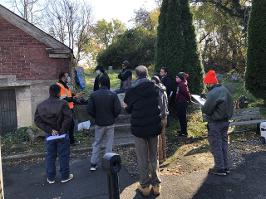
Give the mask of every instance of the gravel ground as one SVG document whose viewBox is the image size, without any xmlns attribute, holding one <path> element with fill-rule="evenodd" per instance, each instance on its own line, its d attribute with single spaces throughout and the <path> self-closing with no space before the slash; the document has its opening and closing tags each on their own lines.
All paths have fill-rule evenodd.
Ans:
<svg viewBox="0 0 266 199">
<path fill-rule="evenodd" d="M 180 146 L 172 156 L 165 163 L 160 166 L 161 175 L 181 175 L 201 170 L 206 170 L 213 166 L 213 158 L 209 150 L 209 149 L 206 137 L 205 139 L 194 140 L 190 139 L 182 139 Z M 266 145 L 263 145 L 261 141 L 259 136 L 252 132 L 246 132 L 244 133 L 233 134 L 231 137 L 231 142 L 229 145 L 229 159 L 231 163 L 231 167 L 235 168 L 244 163 L 244 157 L 242 156 L 255 152 L 266 151 Z M 134 147 L 130 147 L 125 150 L 120 151 L 122 156 L 123 162 L 124 164 L 132 175 L 137 176 L 137 165 L 135 152 Z M 177 143 L 168 143 L 171 146 Z"/>
<path fill-rule="evenodd" d="M 161 175 L 181 175 L 201 170 L 205 170 L 213 166 L 213 157 L 209 151 L 209 147 L 206 138 L 198 139 L 190 139 L 182 138 L 172 143 L 168 143 L 168 156 L 170 156 L 165 163 L 160 166 Z M 233 134 L 231 137 L 231 142 L 229 145 L 229 159 L 232 165 L 232 168 L 236 168 L 245 161 L 243 156 L 255 152 L 266 151 L 266 146 L 261 143 L 259 136 L 252 132 L 248 132 L 244 133 Z M 121 155 L 122 163 L 127 169 L 132 176 L 137 178 L 138 174 L 137 167 L 137 162 L 136 158 L 135 149 L 133 145 L 117 147 L 113 151 Z M 41 162 L 45 159 L 41 158 L 34 158 L 29 160 L 23 160 L 12 162 L 5 162 L 5 164 L 13 165 L 20 164 L 25 164 Z M 72 159 L 86 157 L 90 155 L 90 151 L 80 152 L 72 153 Z M 175 146 L 176 151 L 174 152 L 172 151 Z"/>
</svg>

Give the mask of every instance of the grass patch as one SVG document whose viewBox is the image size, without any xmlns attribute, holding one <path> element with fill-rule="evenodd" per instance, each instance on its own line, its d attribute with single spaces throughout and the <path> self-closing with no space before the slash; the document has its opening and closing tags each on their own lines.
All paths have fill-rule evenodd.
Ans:
<svg viewBox="0 0 266 199">
<path fill-rule="evenodd" d="M 199 110 L 195 111 L 193 111 L 193 112 L 189 114 L 188 119 L 188 135 L 194 137 L 199 137 L 206 136 L 207 132 L 206 122 L 203 122 L 202 116 L 202 112 Z"/>
<path fill-rule="evenodd" d="M 43 153 L 45 152 L 44 139 L 45 138 L 41 138 L 37 139 L 34 143 L 31 143 L 28 135 L 27 132 L 28 127 L 23 127 L 14 132 L 10 132 L 3 135 L 1 135 L 1 143 L 2 155 L 5 156 L 15 155 L 22 154 Z M 90 147 L 92 143 L 93 138 L 92 134 L 86 131 L 82 131 L 80 132 L 76 132 L 75 134 L 75 138 L 80 147 Z"/>
<path fill-rule="evenodd" d="M 95 71 L 88 69 L 86 69 L 85 72 L 85 77 L 86 85 L 85 92 L 88 96 L 93 90 L 94 82 L 97 75 Z M 107 71 L 108 75 L 110 79 L 111 88 L 114 89 L 118 89 L 120 86 L 120 81 L 117 77 L 120 71 L 121 70 L 114 70 L 110 71 Z"/>
</svg>

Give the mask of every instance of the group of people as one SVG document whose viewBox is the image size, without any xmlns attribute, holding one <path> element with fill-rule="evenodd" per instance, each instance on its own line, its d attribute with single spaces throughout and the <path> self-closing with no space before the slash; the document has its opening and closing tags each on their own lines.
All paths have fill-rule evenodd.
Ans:
<svg viewBox="0 0 266 199">
<path fill-rule="evenodd" d="M 131 116 L 131 132 L 135 138 L 135 147 L 138 165 L 139 177 L 139 182 L 138 189 L 144 196 L 148 196 L 152 192 L 156 195 L 160 195 L 161 185 L 161 181 L 158 175 L 159 161 L 163 162 L 166 158 L 165 150 L 159 150 L 157 148 L 165 149 L 166 143 L 165 129 L 166 129 L 169 112 L 169 104 L 174 99 L 177 115 L 181 126 L 180 136 L 187 136 L 187 108 L 191 98 L 188 86 L 188 79 L 189 75 L 184 72 L 179 72 L 176 76 L 175 80 L 169 76 L 167 68 L 162 67 L 159 74 L 148 80 L 148 71 L 146 67 L 142 65 L 135 67 L 136 80 L 132 82 L 132 72 L 128 61 L 122 62 L 122 69 L 118 76 L 121 81 L 120 89 L 113 91 L 110 90 L 110 80 L 104 68 L 99 66 L 96 69 L 97 76 L 94 85 L 94 90 L 88 100 L 88 112 L 95 120 L 95 139 L 93 145 L 90 170 L 94 171 L 98 168 L 100 150 L 103 140 L 106 140 L 105 145 L 105 153 L 112 152 L 114 137 L 114 127 L 115 119 L 120 113 L 123 107 Z M 35 122 L 37 126 L 46 132 L 47 137 L 65 134 L 64 138 L 56 139 L 46 139 L 46 146 L 47 150 L 46 161 L 46 166 L 47 182 L 51 184 L 55 182 L 56 171 L 55 162 L 58 153 L 60 165 L 61 181 L 63 183 L 73 179 L 73 174 L 70 173 L 69 166 L 70 143 L 75 141 L 72 133 L 73 123 L 72 111 L 74 103 L 82 93 L 73 94 L 67 86 L 67 75 L 65 72 L 64 75 L 60 74 L 58 83 L 51 86 L 49 90 L 50 96 L 47 100 L 38 105 L 35 115 Z M 229 125 L 229 119 L 231 118 L 233 110 L 233 103 L 231 95 L 225 87 L 218 83 L 215 71 L 212 70 L 205 74 L 203 81 L 208 89 L 206 102 L 202 108 L 208 122 L 208 135 L 211 151 L 214 157 L 215 163 L 214 168 L 210 169 L 210 173 L 218 175 L 227 175 L 229 172 L 227 157 L 227 132 Z M 121 103 L 117 95 L 120 93 L 125 93 L 124 101 Z"/>
</svg>

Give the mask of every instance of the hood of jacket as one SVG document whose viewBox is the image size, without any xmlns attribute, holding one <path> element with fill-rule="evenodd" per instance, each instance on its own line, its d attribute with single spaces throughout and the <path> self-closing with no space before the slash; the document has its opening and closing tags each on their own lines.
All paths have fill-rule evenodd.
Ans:
<svg viewBox="0 0 266 199">
<path fill-rule="evenodd" d="M 149 96 L 154 95 L 154 85 L 155 87 L 154 83 L 146 78 L 140 78 L 142 79 L 137 79 L 132 85 L 132 89 L 134 90 L 134 94 L 138 96 L 144 97 L 148 97 Z"/>
<path fill-rule="evenodd" d="M 165 92 L 166 92 L 166 87 L 161 83 L 157 84 L 155 84 L 156 88 L 158 88 L 160 91 Z"/>
</svg>

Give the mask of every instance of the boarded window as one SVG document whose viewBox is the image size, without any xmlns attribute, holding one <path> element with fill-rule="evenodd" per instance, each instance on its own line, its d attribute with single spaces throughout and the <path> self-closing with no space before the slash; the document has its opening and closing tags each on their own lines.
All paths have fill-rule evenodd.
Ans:
<svg viewBox="0 0 266 199">
<path fill-rule="evenodd" d="M 16 100 L 15 89 L 0 89 L 0 133 L 2 134 L 4 133 L 13 131 L 17 129 L 17 117 L 16 104 Z"/>
</svg>

